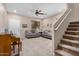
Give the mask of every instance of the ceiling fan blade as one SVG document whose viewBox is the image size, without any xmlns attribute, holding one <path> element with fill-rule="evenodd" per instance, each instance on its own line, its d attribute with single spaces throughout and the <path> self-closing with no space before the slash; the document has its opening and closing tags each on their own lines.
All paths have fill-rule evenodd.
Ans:
<svg viewBox="0 0 79 59">
<path fill-rule="evenodd" d="M 39 10 L 39 12 L 42 12 L 42 10 Z"/>
</svg>

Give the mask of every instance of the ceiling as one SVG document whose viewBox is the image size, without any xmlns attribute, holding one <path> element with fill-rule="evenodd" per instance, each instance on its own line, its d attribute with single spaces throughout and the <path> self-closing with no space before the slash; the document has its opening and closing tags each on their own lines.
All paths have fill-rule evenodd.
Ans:
<svg viewBox="0 0 79 59">
<path fill-rule="evenodd" d="M 50 16 L 54 16 L 53 15 L 58 13 L 62 11 L 66 6 L 66 3 L 5 3 L 4 5 L 7 11 L 8 12 L 15 13 L 21 15 L 27 16 L 30 17 L 41 18 L 45 18 Z M 43 13 L 46 13 L 46 15 L 41 15 L 37 16 L 35 15 L 35 11 L 36 9 L 41 10 L 42 10 Z"/>
</svg>

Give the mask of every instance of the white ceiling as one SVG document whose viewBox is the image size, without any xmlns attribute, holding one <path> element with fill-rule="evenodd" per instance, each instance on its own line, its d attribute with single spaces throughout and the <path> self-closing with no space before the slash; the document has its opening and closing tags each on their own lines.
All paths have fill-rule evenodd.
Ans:
<svg viewBox="0 0 79 59">
<path fill-rule="evenodd" d="M 66 3 L 6 3 L 4 4 L 8 12 L 16 13 L 22 15 L 32 17 L 41 18 L 45 18 L 50 16 L 54 16 L 52 15 L 59 13 L 61 11 L 66 7 Z M 48 15 L 37 16 L 34 14 L 36 9 L 41 10 L 45 13 Z"/>
</svg>

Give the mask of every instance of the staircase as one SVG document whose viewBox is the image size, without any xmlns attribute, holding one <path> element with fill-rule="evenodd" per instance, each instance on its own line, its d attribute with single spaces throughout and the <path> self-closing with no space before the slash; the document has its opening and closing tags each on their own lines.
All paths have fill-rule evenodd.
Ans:
<svg viewBox="0 0 79 59">
<path fill-rule="evenodd" d="M 57 49 L 56 48 L 55 54 L 61 56 L 79 56 L 79 22 L 70 22 L 70 23 L 66 31 L 65 30 L 65 35 L 64 33 L 63 38 L 60 42 Z"/>
</svg>

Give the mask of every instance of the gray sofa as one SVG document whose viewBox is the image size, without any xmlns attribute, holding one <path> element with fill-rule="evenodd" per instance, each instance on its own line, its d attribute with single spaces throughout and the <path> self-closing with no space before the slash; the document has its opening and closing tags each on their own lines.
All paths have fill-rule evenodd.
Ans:
<svg viewBox="0 0 79 59">
<path fill-rule="evenodd" d="M 32 31 L 25 33 L 25 37 L 29 39 L 30 38 L 32 38 L 43 37 L 51 40 L 52 39 L 52 35 L 49 31 L 37 32 L 30 32 Z"/>
<path fill-rule="evenodd" d="M 52 35 L 49 31 L 45 31 L 43 32 L 42 33 L 42 37 L 49 39 L 52 39 Z"/>
<path fill-rule="evenodd" d="M 27 32 L 29 33 L 25 33 L 25 37 L 28 38 L 36 38 L 40 36 L 41 34 L 38 32 Z"/>
</svg>

